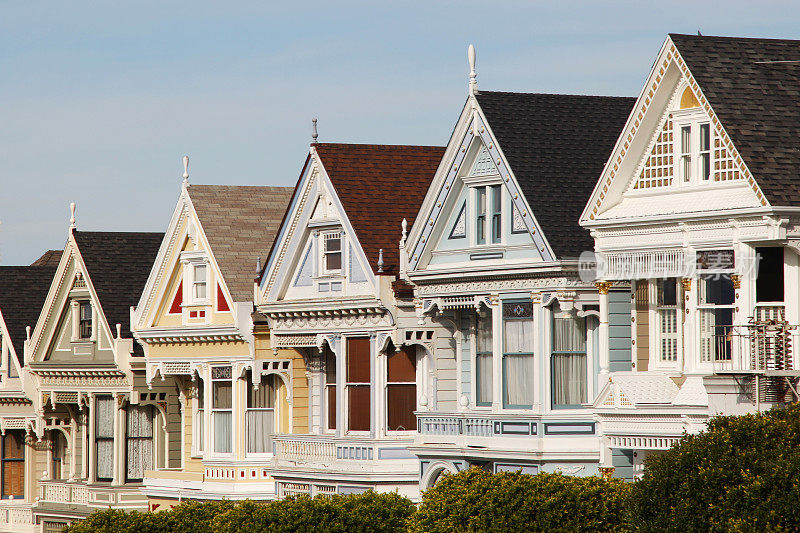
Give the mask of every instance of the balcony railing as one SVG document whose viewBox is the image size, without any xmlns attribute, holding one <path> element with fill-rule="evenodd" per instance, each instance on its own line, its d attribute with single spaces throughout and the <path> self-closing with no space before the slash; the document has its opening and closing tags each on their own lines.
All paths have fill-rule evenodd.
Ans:
<svg viewBox="0 0 800 533">
<path fill-rule="evenodd" d="M 33 531 L 33 526 L 34 522 L 33 517 L 32 506 L 23 502 L 13 504 L 13 500 L 4 500 L 0 505 L 0 531 L 7 531 L 20 532 Z"/>
<path fill-rule="evenodd" d="M 82 482 L 50 481 L 40 481 L 39 501 L 64 504 L 83 505 L 90 507 L 105 508 L 111 506 L 122 508 L 139 509 L 147 509 L 147 499 L 136 486 L 88 485 Z"/>
<path fill-rule="evenodd" d="M 360 463 L 375 462 L 384 453 L 384 458 L 404 458 L 402 451 L 407 446 L 413 443 L 413 438 L 395 438 L 383 439 L 357 438 L 308 435 L 280 435 L 273 437 L 274 449 L 274 460 L 279 463 L 286 461 L 301 463 L 327 464 L 334 463 Z M 391 450 L 394 454 L 389 457 L 385 450 Z"/>
</svg>

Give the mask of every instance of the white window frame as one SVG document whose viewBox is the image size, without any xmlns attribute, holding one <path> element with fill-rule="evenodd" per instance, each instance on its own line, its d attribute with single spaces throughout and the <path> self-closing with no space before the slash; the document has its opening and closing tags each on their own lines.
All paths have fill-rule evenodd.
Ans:
<svg viewBox="0 0 800 533">
<path fill-rule="evenodd" d="M 492 401 L 478 404 L 478 352 L 477 348 L 478 340 L 478 330 L 479 318 L 477 310 L 471 317 L 470 329 L 471 331 L 471 339 L 470 348 L 472 363 L 472 377 L 471 396 L 473 399 L 472 404 L 476 410 L 491 410 L 497 401 L 495 392 L 497 388 L 497 381 L 496 368 L 494 349 L 496 336 L 495 325 L 495 311 L 498 306 L 494 306 L 487 308 L 481 308 L 479 312 L 487 313 L 487 319 L 492 329 L 491 346 L 491 350 L 488 354 L 484 351 L 479 354 L 490 357 L 492 376 L 491 382 L 492 388 L 491 393 Z"/>
<path fill-rule="evenodd" d="M 471 214 L 470 218 L 472 227 L 474 246 L 488 246 L 504 244 L 504 225 L 505 201 L 502 182 L 492 179 L 488 181 L 484 178 L 479 184 L 471 184 L 469 188 L 471 204 L 471 208 L 468 201 Z M 498 225 L 499 235 L 495 236 L 493 230 L 496 219 Z M 484 212 L 480 213 L 481 197 L 485 199 Z M 482 242 L 478 239 L 482 229 L 483 238 Z"/>
<path fill-rule="evenodd" d="M 677 178 L 672 181 L 679 187 L 705 185 L 713 182 L 714 166 L 713 150 L 715 133 L 710 121 L 700 107 L 673 111 L 673 158 L 675 166 L 674 174 Z M 701 150 L 701 126 L 708 126 L 708 150 Z M 690 128 L 689 152 L 683 152 L 683 128 Z M 708 154 L 709 173 L 707 179 L 703 178 L 703 154 Z M 685 174 L 684 157 L 689 157 L 691 176 L 687 180 Z"/>
<path fill-rule="evenodd" d="M 279 414 L 278 410 L 279 398 L 280 377 L 276 374 L 272 373 L 263 373 L 255 372 L 251 369 L 245 382 L 245 391 L 244 406 L 245 418 L 244 423 L 245 435 L 248 435 L 250 431 L 247 418 L 247 413 L 251 411 L 272 413 L 272 431 L 269 437 L 271 445 L 273 438 L 278 434 L 279 418 Z M 256 379 L 258 379 L 258 386 L 260 389 L 264 380 L 273 380 L 274 384 L 273 391 L 272 404 L 272 408 L 258 407 L 249 407 L 249 403 L 251 388 L 255 387 Z M 245 436 L 244 452 L 247 457 L 272 457 L 272 446 L 268 452 L 251 452 L 249 449 L 249 443 Z"/>
<path fill-rule="evenodd" d="M 344 276 L 345 256 L 345 242 L 344 233 L 341 229 L 329 231 L 320 231 L 319 236 L 319 272 L 320 276 Z M 327 257 L 330 253 L 332 255 L 338 253 L 340 257 L 340 268 L 336 269 L 327 269 Z M 327 243 L 329 239 L 335 239 L 337 235 L 339 239 L 340 245 L 339 251 L 327 251 Z"/>
<path fill-rule="evenodd" d="M 648 281 L 648 304 L 649 326 L 649 338 L 651 342 L 650 354 L 648 367 L 649 369 L 675 372 L 679 371 L 682 365 L 683 353 L 683 338 L 684 326 L 683 315 L 684 311 L 681 280 L 677 278 L 671 278 L 676 284 L 676 306 L 674 307 L 676 323 L 676 334 L 677 338 L 676 357 L 674 361 L 668 361 L 662 360 L 661 353 L 662 340 L 661 323 L 661 311 L 672 310 L 672 306 L 660 306 L 658 302 L 659 292 L 659 284 L 664 280 L 660 279 L 652 279 Z"/>
<path fill-rule="evenodd" d="M 183 307 L 192 306 L 203 306 L 210 305 L 210 294 L 213 292 L 210 287 L 213 287 L 210 263 L 208 261 L 204 252 L 200 251 L 181 252 L 181 261 L 184 265 L 184 290 Z M 196 272 L 196 268 L 200 266 L 206 268 L 206 278 L 205 280 L 206 292 L 205 298 L 195 298 Z"/>
<path fill-rule="evenodd" d="M 210 431 L 209 434 L 210 438 L 207 441 L 213 455 L 217 457 L 229 457 L 233 455 L 234 451 L 235 436 L 234 432 L 235 428 L 234 420 L 235 406 L 235 399 L 236 380 L 233 375 L 233 370 L 232 366 L 226 365 L 216 365 L 211 367 L 211 373 L 209 377 L 211 397 L 205 399 L 206 410 L 210 411 L 211 417 Z M 230 451 L 226 452 L 222 451 L 217 451 L 215 444 L 217 427 L 216 426 L 216 413 L 230 412 Z M 227 381 L 231 384 L 231 408 L 214 408 L 214 384 Z M 230 369 L 231 374 L 230 378 L 213 378 L 214 370 L 219 368 L 226 368 Z"/>
<path fill-rule="evenodd" d="M 382 414 L 382 423 L 387 435 L 396 435 L 400 436 L 412 434 L 417 431 L 416 423 L 414 428 L 403 430 L 390 430 L 388 427 L 388 413 L 389 409 L 388 392 L 390 385 L 408 385 L 412 382 L 392 382 L 388 381 L 388 353 L 384 353 L 380 355 L 384 364 L 375 367 L 380 370 L 380 377 L 383 399 L 380 411 Z M 425 364 L 424 349 L 419 345 L 415 344 L 411 344 L 406 347 L 414 349 L 415 367 L 415 381 L 413 382 L 415 386 L 415 411 L 419 411 L 419 399 L 421 394 L 425 394 L 423 365 Z"/>
</svg>

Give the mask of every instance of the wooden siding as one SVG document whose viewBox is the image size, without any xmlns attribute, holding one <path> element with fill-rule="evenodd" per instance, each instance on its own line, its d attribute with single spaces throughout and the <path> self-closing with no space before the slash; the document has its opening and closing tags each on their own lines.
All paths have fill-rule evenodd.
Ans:
<svg viewBox="0 0 800 533">
<path fill-rule="evenodd" d="M 460 326 L 461 332 L 461 366 L 462 394 L 471 400 L 471 380 L 472 364 L 471 353 L 472 325 L 471 314 L 463 312 L 458 312 L 457 316 L 457 320 Z"/>
<path fill-rule="evenodd" d="M 610 372 L 631 370 L 631 316 L 631 295 L 630 290 L 609 291 L 609 350 Z"/>
<path fill-rule="evenodd" d="M 635 302 L 635 329 L 636 351 L 636 369 L 639 371 L 647 371 L 649 364 L 649 306 L 648 281 L 641 281 L 636 283 Z"/>
<path fill-rule="evenodd" d="M 436 410 L 447 411 L 457 411 L 457 404 L 458 374 L 456 354 L 457 345 L 452 331 L 443 327 L 436 333 L 440 333 L 434 338 L 434 351 L 436 358 L 436 376 L 437 380 L 436 401 Z"/>
</svg>

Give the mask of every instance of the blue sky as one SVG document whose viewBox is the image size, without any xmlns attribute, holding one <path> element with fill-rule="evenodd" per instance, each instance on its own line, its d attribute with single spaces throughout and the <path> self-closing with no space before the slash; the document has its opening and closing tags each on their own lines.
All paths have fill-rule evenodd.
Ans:
<svg viewBox="0 0 800 533">
<path fill-rule="evenodd" d="M 293 185 L 308 149 L 311 117 L 319 118 L 320 141 L 445 145 L 466 96 L 468 75 L 466 48 L 472 42 L 477 48 L 479 89 L 636 96 L 667 32 L 719 35 L 800 38 L 800 9 L 795 2 L 523 2 L 519 1 L 401 2 L 186 2 L 142 1 L 51 2 L 4 0 L 0 20 L 0 264 L 28 264 L 47 249 L 64 246 L 71 200 L 77 202 L 78 229 L 114 231 L 164 231 L 179 193 L 183 154 L 189 154 L 192 183 Z"/>
</svg>

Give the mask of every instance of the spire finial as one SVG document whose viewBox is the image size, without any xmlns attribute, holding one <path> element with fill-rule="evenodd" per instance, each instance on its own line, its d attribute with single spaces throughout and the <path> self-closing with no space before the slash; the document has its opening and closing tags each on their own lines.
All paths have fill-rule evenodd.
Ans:
<svg viewBox="0 0 800 533">
<path fill-rule="evenodd" d="M 404 243 L 407 237 L 407 219 L 403 218 L 401 225 L 402 229 L 402 240 Z"/>
<path fill-rule="evenodd" d="M 468 57 L 470 69 L 469 80 L 469 94 L 474 96 L 477 92 L 477 84 L 476 77 L 477 79 L 476 68 L 476 55 L 475 48 L 471 43 L 468 48 Z"/>
<path fill-rule="evenodd" d="M 256 270 L 256 274 L 257 276 L 261 274 L 262 267 L 261 260 L 260 256 L 257 257 Z"/>
<path fill-rule="evenodd" d="M 379 249 L 379 256 L 377 264 L 378 268 L 378 272 L 381 273 L 383 272 L 384 262 L 383 253 L 383 249 Z"/>
<path fill-rule="evenodd" d="M 317 143 L 318 138 L 317 123 L 317 118 L 313 118 L 312 121 L 312 143 Z"/>
<path fill-rule="evenodd" d="M 188 155 L 184 155 L 183 158 L 184 171 L 183 176 L 183 184 L 185 185 L 189 185 L 188 180 L 189 176 L 188 169 L 189 159 Z"/>
<path fill-rule="evenodd" d="M 69 226 L 70 231 L 76 229 L 76 220 L 75 216 L 76 208 L 76 203 L 71 201 L 70 206 L 70 214 L 71 212 L 70 221 L 70 228 Z"/>
</svg>

